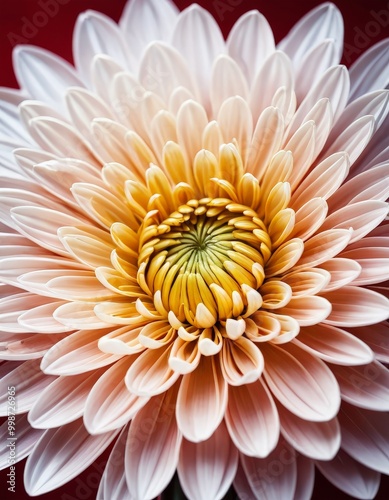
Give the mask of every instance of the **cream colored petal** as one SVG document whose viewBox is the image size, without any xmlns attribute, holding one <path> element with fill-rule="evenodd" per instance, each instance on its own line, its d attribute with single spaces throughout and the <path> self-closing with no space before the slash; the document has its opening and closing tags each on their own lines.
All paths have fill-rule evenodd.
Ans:
<svg viewBox="0 0 389 500">
<path fill-rule="evenodd" d="M 248 93 L 249 92 L 246 80 L 238 64 L 230 57 L 223 54 L 216 59 L 213 65 L 210 88 L 210 92 L 213 116 L 217 116 L 220 108 L 225 100 L 234 96 L 239 96 L 247 101 Z"/>
<path fill-rule="evenodd" d="M 53 319 L 65 326 L 69 330 L 76 330 L 85 328 L 94 329 L 104 328 L 107 326 L 107 322 L 103 321 L 97 317 L 94 311 L 97 303 L 93 302 L 71 301 L 73 302 L 67 302 L 61 305 L 57 306 L 53 313 Z"/>
<path fill-rule="evenodd" d="M 279 419 L 276 407 L 268 389 L 259 378 L 255 383 L 235 387 L 233 386 L 229 387 L 228 402 L 225 418 L 229 434 L 235 445 L 243 455 L 261 458 L 266 457 L 275 447 L 278 441 L 280 429 L 279 424 Z"/>
<path fill-rule="evenodd" d="M 330 291 L 342 288 L 344 286 L 354 282 L 361 273 L 361 265 L 357 262 L 351 259 L 340 257 L 342 258 L 332 258 L 320 264 L 320 268 L 330 273 L 331 279 L 323 291 L 324 292 Z M 343 256 L 343 253 L 339 254 Z"/>
<path fill-rule="evenodd" d="M 129 390 L 135 394 L 148 397 L 157 395 L 162 393 L 171 387 L 178 379 L 180 374 L 173 371 L 169 365 L 169 359 L 172 348 L 172 345 L 156 349 L 149 349 L 142 353 L 132 365 L 127 372 L 125 379 L 125 383 Z"/>
<path fill-rule="evenodd" d="M 248 384 L 254 382 L 260 378 L 264 365 L 264 360 L 261 352 L 257 345 L 244 337 L 241 337 L 236 340 L 232 341 L 225 339 L 223 343 L 223 347 L 219 356 L 221 369 L 224 378 L 230 385 L 237 386 Z"/>
<path fill-rule="evenodd" d="M 181 382 L 177 401 L 176 414 L 178 426 L 183 435 L 190 441 L 198 443 L 209 439 L 218 427 L 224 416 L 227 403 L 227 383 L 224 378 L 220 368 L 219 363 L 215 356 L 208 357 L 202 356 L 200 363 L 196 370 L 184 376 Z"/>
<path fill-rule="evenodd" d="M 313 267 L 323 263 L 340 253 L 347 245 L 351 238 L 352 234 L 352 229 L 331 229 L 326 231 L 321 232 L 307 240 L 304 245 L 304 250 L 302 256 L 298 262 L 298 268 L 309 267 Z"/>
<path fill-rule="evenodd" d="M 198 348 L 198 344 L 197 339 L 189 342 L 178 337 L 174 342 L 172 350 L 169 359 L 169 365 L 174 371 L 184 375 L 191 372 L 196 369 L 199 363 L 201 358 L 201 354 Z"/>
</svg>

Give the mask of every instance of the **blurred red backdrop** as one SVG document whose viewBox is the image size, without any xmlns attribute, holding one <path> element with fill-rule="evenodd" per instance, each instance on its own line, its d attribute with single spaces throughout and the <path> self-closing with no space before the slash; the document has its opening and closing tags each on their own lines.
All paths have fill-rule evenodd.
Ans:
<svg viewBox="0 0 389 500">
<path fill-rule="evenodd" d="M 106 14 L 117 21 L 127 0 L 1 0 L 0 13 L 0 86 L 11 87 L 18 87 L 12 68 L 12 48 L 19 43 L 27 43 L 46 48 L 72 62 L 72 51 L 71 44 L 73 28 L 78 14 L 88 9 L 92 9 Z M 345 22 L 345 50 L 342 62 L 348 66 L 366 49 L 389 35 L 389 1 L 382 0 L 333 0 L 343 14 Z M 280 40 L 305 13 L 322 2 L 318 0 L 302 0 L 293 4 L 290 0 L 198 0 L 197 3 L 207 9 L 215 18 L 226 36 L 237 19 L 245 12 L 252 9 L 257 9 L 265 15 L 273 29 L 276 41 Z M 108 451 L 96 463 L 91 466 L 79 477 L 55 491 L 35 498 L 39 500 L 92 500 L 96 497 L 98 482 L 108 455 Z M 25 500 L 30 498 L 24 490 L 23 481 L 24 460 L 16 467 L 16 494 L 7 490 L 7 469 L 0 473 L 0 488 L 2 499 Z M 340 492 L 317 473 L 315 487 L 312 500 L 330 499 L 337 500 L 346 500 L 352 498 Z M 376 500 L 387 500 L 389 496 L 389 478 L 384 476 Z M 187 0 L 174 0 L 180 10 L 195 2 Z M 383 14 L 379 23 L 377 15 L 380 11 L 386 12 L 387 18 Z M 175 500 L 169 495 L 166 500 Z"/>
</svg>

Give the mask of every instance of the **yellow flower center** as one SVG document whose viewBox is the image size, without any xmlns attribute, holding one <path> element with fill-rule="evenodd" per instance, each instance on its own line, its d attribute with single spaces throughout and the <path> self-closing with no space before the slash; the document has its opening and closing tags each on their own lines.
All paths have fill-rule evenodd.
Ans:
<svg viewBox="0 0 389 500">
<path fill-rule="evenodd" d="M 199 200 L 194 199 L 181 206 L 160 224 L 144 225 L 140 239 L 143 244 L 140 250 L 138 280 L 144 291 L 152 296 L 159 292 L 163 306 L 168 311 L 172 311 L 178 320 L 197 326 L 210 326 L 219 320 L 240 316 L 247 307 L 247 294 L 249 290 L 258 290 L 264 279 L 264 267 L 271 254 L 271 241 L 265 225 L 254 210 L 225 198 L 204 198 Z M 199 307 L 208 310 L 199 322 Z"/>
</svg>

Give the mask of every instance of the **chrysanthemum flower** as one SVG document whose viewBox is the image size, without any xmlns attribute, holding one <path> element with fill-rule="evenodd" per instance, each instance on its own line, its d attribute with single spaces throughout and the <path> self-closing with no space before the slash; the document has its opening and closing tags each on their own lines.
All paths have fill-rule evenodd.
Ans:
<svg viewBox="0 0 389 500">
<path fill-rule="evenodd" d="M 180 13 L 169 0 L 130 0 L 118 26 L 102 14 L 89 11 L 79 17 L 74 32 L 75 68 L 46 50 L 26 45 L 15 48 L 14 67 L 21 90 L 1 89 L 2 142 L 0 216 L 3 227 L 0 267 L 1 290 L 0 315 L 2 409 L 6 415 L 8 385 L 16 387 L 18 460 L 28 457 L 24 479 L 27 492 L 33 496 L 53 490 L 80 474 L 111 444 L 112 450 L 96 497 L 103 500 L 152 499 L 164 490 L 176 471 L 187 498 L 197 500 L 221 499 L 232 483 L 240 499 L 310 499 L 316 466 L 335 486 L 357 498 L 374 498 L 382 473 L 389 474 L 389 373 L 384 364 L 389 362 L 389 317 L 388 130 L 388 40 L 375 45 L 348 70 L 339 64 L 342 51 L 342 18 L 333 4 L 324 4 L 305 16 L 276 48 L 269 24 L 258 11 L 248 12 L 237 21 L 225 42 L 212 15 L 194 5 Z M 2 466 L 7 467 L 8 448 L 3 447 Z"/>
</svg>

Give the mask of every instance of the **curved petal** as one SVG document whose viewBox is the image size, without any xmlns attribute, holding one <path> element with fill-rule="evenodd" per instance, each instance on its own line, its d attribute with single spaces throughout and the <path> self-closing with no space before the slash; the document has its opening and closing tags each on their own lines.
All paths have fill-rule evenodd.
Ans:
<svg viewBox="0 0 389 500">
<path fill-rule="evenodd" d="M 213 434 L 223 418 L 226 409 L 228 393 L 227 388 L 227 383 L 223 376 L 216 356 L 202 356 L 199 366 L 191 373 L 183 376 L 178 395 L 176 414 L 178 426 L 185 438 L 196 443 L 207 440 Z"/>
<path fill-rule="evenodd" d="M 177 427 L 175 416 L 176 399 L 179 384 L 176 384 L 163 394 L 150 399 L 143 408 L 138 411 L 130 426 L 125 453 L 125 467 L 127 484 L 130 492 L 134 498 L 141 498 L 145 500 L 151 500 L 160 494 L 170 481 L 177 467 L 182 437 Z"/>
<path fill-rule="evenodd" d="M 84 424 L 90 434 L 100 434 L 120 428 L 133 418 L 137 413 L 147 402 L 149 398 L 137 396 L 129 392 L 125 384 L 124 379 L 127 371 L 136 358 L 127 356 L 117 362 L 105 372 L 89 390 L 86 400 L 83 414 Z"/>
<path fill-rule="evenodd" d="M 314 487 L 315 475 L 315 469 L 313 461 L 301 455 L 296 456 L 297 470 L 297 482 L 295 491 L 294 500 L 311 500 Z"/>
<path fill-rule="evenodd" d="M 267 457 L 262 459 L 249 457 L 242 455 L 240 457 L 243 469 L 246 475 L 247 481 L 257 500 L 271 500 L 275 499 L 294 500 L 294 494 L 297 483 L 297 475 L 296 452 L 282 438 L 275 449 Z"/>
<path fill-rule="evenodd" d="M 231 385 L 238 386 L 252 383 L 259 379 L 263 370 L 264 362 L 262 354 L 256 344 L 244 337 L 240 337 L 232 341 L 228 339 L 224 339 L 220 357 L 220 364 L 224 379 Z"/>
<path fill-rule="evenodd" d="M 339 409 L 340 401 L 340 394 L 338 385 L 334 376 L 323 362 L 300 348 L 289 343 L 282 347 L 267 345 L 261 346 L 265 359 L 264 377 L 272 392 L 282 404 L 291 412 L 302 419 L 317 422 L 327 421 L 334 417 Z"/>
<path fill-rule="evenodd" d="M 336 417 L 326 422 L 314 422 L 303 420 L 279 405 L 278 408 L 281 424 L 281 432 L 285 438 L 295 450 L 312 459 L 323 460 L 329 460 L 333 458 L 338 451 L 341 444 L 341 434 L 339 424 Z"/>
<path fill-rule="evenodd" d="M 353 459 L 341 449 L 332 461 L 318 462 L 315 463 L 320 471 L 331 483 L 344 492 L 354 498 L 365 500 L 371 499 L 375 497 L 379 487 L 380 479 L 380 474 L 377 472 L 360 464 Z"/>
<path fill-rule="evenodd" d="M 45 432 L 34 448 L 27 461 L 24 473 L 24 484 L 29 495 L 35 496 L 44 494 L 61 486 L 85 470 L 109 445 L 117 435 L 117 431 L 95 436 L 90 436 L 83 425 L 81 419 L 75 421 L 55 429 L 50 429 Z"/>
<path fill-rule="evenodd" d="M 211 498 L 215 500 L 221 500 L 227 492 L 235 476 L 238 463 L 238 452 L 231 441 L 224 423 L 222 422 L 213 434 L 206 440 L 199 443 L 194 443 L 184 439 L 182 443 L 178 468 L 178 473 L 181 485 L 185 493 L 189 500 L 207 500 Z"/>
<path fill-rule="evenodd" d="M 277 410 L 273 400 L 265 384 L 260 379 L 251 384 L 235 387 L 233 386 L 229 387 L 228 396 L 228 404 L 226 412 L 225 419 L 230 437 L 239 451 L 245 455 L 261 458 L 265 457 L 275 448 L 279 438 L 279 420 Z"/>
</svg>

